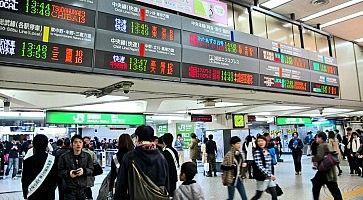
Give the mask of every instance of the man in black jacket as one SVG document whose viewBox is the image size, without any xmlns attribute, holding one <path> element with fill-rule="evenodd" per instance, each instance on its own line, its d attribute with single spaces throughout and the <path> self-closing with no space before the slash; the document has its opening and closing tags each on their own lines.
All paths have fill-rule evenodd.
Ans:
<svg viewBox="0 0 363 200">
<path fill-rule="evenodd" d="M 12 143 L 8 143 L 10 144 L 6 147 L 9 155 L 8 166 L 6 170 L 5 176 L 8 176 L 11 168 L 13 168 L 12 178 L 15 179 L 18 172 L 19 166 L 19 159 L 20 145 L 15 142 L 17 141 L 13 140 Z"/>
<path fill-rule="evenodd" d="M 55 200 L 55 193 L 57 177 L 57 165 L 54 156 L 50 155 L 46 153 L 46 149 L 48 144 L 48 139 L 44 134 L 39 134 L 34 137 L 33 144 L 33 155 L 24 160 L 23 165 L 23 169 L 22 176 L 21 180 L 24 199 L 31 200 L 40 200 L 38 199 L 47 200 Z M 38 188 L 35 190 L 31 188 Z M 41 177 L 45 177 L 44 179 Z"/>
<path fill-rule="evenodd" d="M 173 135 L 169 133 L 167 133 L 163 135 L 163 140 L 165 147 L 165 151 L 164 149 L 163 154 L 168 164 L 169 170 L 169 175 L 170 189 L 169 193 L 172 198 L 174 196 L 174 192 L 176 188 L 176 184 L 178 180 L 177 173 L 177 169 L 179 166 L 179 160 L 178 153 L 172 146 L 173 139 Z"/>
<path fill-rule="evenodd" d="M 208 177 L 211 177 L 212 175 L 212 171 L 214 171 L 214 176 L 217 176 L 216 171 L 216 158 L 217 148 L 216 143 L 217 142 L 213 141 L 213 135 L 209 135 L 208 138 L 210 139 L 206 142 L 206 146 L 207 160 L 209 164 L 210 168 L 210 169 L 208 173 Z"/>
<path fill-rule="evenodd" d="M 85 191 L 87 184 L 87 177 L 92 176 L 93 172 L 93 161 L 90 155 L 82 150 L 83 146 L 83 141 L 81 135 L 74 135 L 71 139 L 72 146 L 72 150 L 67 152 L 60 156 L 58 163 L 58 174 L 62 179 L 62 183 L 64 191 L 64 198 L 67 200 L 83 200 L 86 198 Z"/>
<path fill-rule="evenodd" d="M 114 196 L 114 200 L 120 200 L 129 199 L 128 194 L 133 193 L 132 187 L 128 187 L 132 184 L 128 182 L 128 169 L 131 168 L 131 163 L 134 161 L 146 176 L 148 176 L 153 182 L 157 186 L 166 188 L 167 191 L 170 191 L 169 187 L 168 170 L 168 165 L 166 160 L 159 150 L 156 147 L 155 143 L 151 142 L 153 139 L 154 131 L 152 127 L 143 125 L 138 127 L 135 131 L 137 141 L 136 148 L 125 155 L 121 164 L 118 175 L 116 186 L 116 191 Z"/>
</svg>

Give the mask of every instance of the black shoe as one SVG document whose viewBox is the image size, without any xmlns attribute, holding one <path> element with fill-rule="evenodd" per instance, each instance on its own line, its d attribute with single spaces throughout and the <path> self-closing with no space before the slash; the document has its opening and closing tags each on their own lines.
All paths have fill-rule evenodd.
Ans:
<svg viewBox="0 0 363 200">
<path fill-rule="evenodd" d="M 339 170 L 338 176 L 341 176 L 342 174 L 342 170 Z"/>
<path fill-rule="evenodd" d="M 207 174 L 207 177 L 212 177 L 212 174 Z"/>
<path fill-rule="evenodd" d="M 354 175 L 354 171 L 353 173 L 351 170 L 350 175 Z"/>
<path fill-rule="evenodd" d="M 217 175 L 215 172 L 214 174 L 215 178 Z"/>
</svg>

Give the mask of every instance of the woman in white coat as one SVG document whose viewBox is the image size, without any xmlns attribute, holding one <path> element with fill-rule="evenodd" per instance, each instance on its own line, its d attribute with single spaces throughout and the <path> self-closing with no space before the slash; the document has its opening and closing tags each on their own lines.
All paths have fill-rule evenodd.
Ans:
<svg viewBox="0 0 363 200">
<path fill-rule="evenodd" d="M 246 138 L 244 143 L 242 149 L 244 153 L 247 164 L 248 173 L 249 175 L 249 179 L 253 179 L 252 174 L 252 165 L 254 161 L 253 152 L 256 146 L 255 145 L 255 139 L 250 135 L 249 134 Z"/>
</svg>

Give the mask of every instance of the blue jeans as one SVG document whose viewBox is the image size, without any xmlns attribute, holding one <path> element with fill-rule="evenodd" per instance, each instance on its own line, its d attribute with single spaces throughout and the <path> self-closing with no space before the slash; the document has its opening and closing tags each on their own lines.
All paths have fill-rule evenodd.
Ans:
<svg viewBox="0 0 363 200">
<path fill-rule="evenodd" d="M 8 176 L 11 168 L 13 168 L 12 178 L 16 177 L 18 171 L 19 163 L 19 158 L 9 158 L 8 167 L 7 167 L 5 175 Z"/>
<path fill-rule="evenodd" d="M 242 200 L 247 200 L 247 197 L 245 189 L 243 184 L 240 179 L 241 178 L 237 178 L 237 182 L 236 184 L 232 186 L 228 186 L 228 194 L 229 198 L 227 199 L 232 200 L 234 199 L 235 189 L 236 187 L 237 189 L 240 194 Z"/>
</svg>

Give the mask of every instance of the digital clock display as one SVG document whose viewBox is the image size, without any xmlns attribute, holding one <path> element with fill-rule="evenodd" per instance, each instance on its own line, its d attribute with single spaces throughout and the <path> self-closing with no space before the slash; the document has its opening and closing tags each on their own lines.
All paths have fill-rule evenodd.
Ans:
<svg viewBox="0 0 363 200">
<path fill-rule="evenodd" d="M 278 77 L 276 77 L 264 75 L 261 74 L 260 77 L 260 86 L 265 87 L 271 88 L 275 88 L 287 90 L 301 91 L 306 92 L 310 92 L 309 82 L 297 80 L 290 79 Z"/>
<path fill-rule="evenodd" d="M 156 75 L 172 77 L 179 77 L 180 73 L 179 72 L 180 64 L 177 62 L 162 60 L 154 58 L 142 57 L 125 54 L 119 53 L 114 53 L 96 50 L 96 67 L 99 68 L 110 70 L 128 72 Z"/>
<path fill-rule="evenodd" d="M 37 0 L 13 0 L 13 6 L 11 7 L 0 6 L 0 10 L 3 10 L 13 12 L 20 14 L 46 18 L 59 20 L 64 21 L 71 23 L 76 24 L 93 27 L 95 27 L 95 11 L 90 10 L 82 8 L 75 7 L 59 3 L 53 1 Z"/>
<path fill-rule="evenodd" d="M 339 87 L 335 86 L 328 85 L 317 83 L 312 83 L 311 85 L 311 89 L 313 93 L 325 94 L 330 95 L 339 96 Z"/>
<path fill-rule="evenodd" d="M 128 34 L 143 37 L 165 41 L 176 42 L 180 42 L 180 30 L 173 28 L 145 22 L 127 18 L 103 13 L 99 11 L 98 20 L 98 28 L 116 32 Z"/>
<path fill-rule="evenodd" d="M 218 82 L 234 84 L 239 85 L 257 85 L 258 83 L 258 75 L 253 73 L 239 71 L 227 69 L 211 67 L 195 65 L 193 64 L 185 64 L 187 63 L 183 64 L 182 74 L 182 78 L 194 79 L 199 80 Z"/>
<path fill-rule="evenodd" d="M 333 66 L 317 62 L 313 61 L 311 61 L 311 69 L 315 71 L 322 72 L 335 75 L 338 75 L 338 70 L 336 66 Z"/>
<path fill-rule="evenodd" d="M 276 63 L 289 65 L 301 68 L 309 69 L 309 63 L 307 59 L 305 59 L 289 55 L 264 49 L 260 49 L 260 59 L 267 60 L 265 61 L 270 61 Z"/>
<path fill-rule="evenodd" d="M 79 47 L 56 44 L 17 38 L 10 37 L 4 36 L 0 36 L 0 56 L 8 58 L 20 59 L 25 62 L 20 64 L 28 64 L 25 60 L 31 60 L 50 63 L 55 63 L 69 65 L 73 65 L 87 67 L 92 67 L 92 58 L 93 50 Z M 47 64 L 41 64 L 41 66 L 46 65 Z"/>
<path fill-rule="evenodd" d="M 257 58 L 257 47 L 255 47 L 239 43 L 233 42 L 227 40 L 215 38 L 213 37 L 194 33 L 190 33 L 189 38 L 189 45 L 196 47 L 213 50 L 232 54 L 237 55 L 255 58 Z"/>
</svg>

